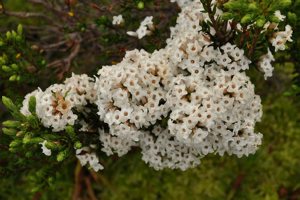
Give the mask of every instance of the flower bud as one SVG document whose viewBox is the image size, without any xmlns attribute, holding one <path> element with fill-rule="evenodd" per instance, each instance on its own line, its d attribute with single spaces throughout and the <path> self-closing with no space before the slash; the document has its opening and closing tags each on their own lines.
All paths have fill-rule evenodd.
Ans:
<svg viewBox="0 0 300 200">
<path fill-rule="evenodd" d="M 45 144 L 46 147 L 51 150 L 57 150 L 61 148 L 61 145 L 59 143 L 47 141 Z"/>
<path fill-rule="evenodd" d="M 18 131 L 16 135 L 16 137 L 23 137 L 25 133 L 26 132 L 20 131 Z"/>
<path fill-rule="evenodd" d="M 18 147 L 22 144 L 20 140 L 14 140 L 10 143 L 9 147 L 11 148 L 15 148 Z"/>
<path fill-rule="evenodd" d="M 257 4 L 258 3 L 254 2 L 252 4 L 251 2 L 248 6 L 248 9 L 252 11 L 257 10 L 258 10 Z"/>
<path fill-rule="evenodd" d="M 9 41 L 12 37 L 12 33 L 9 31 L 7 31 L 6 33 L 6 37 Z"/>
<path fill-rule="evenodd" d="M 241 24 L 245 24 L 250 23 L 253 19 L 254 15 L 252 14 L 246 14 L 246 15 L 242 17 L 241 22 Z"/>
<path fill-rule="evenodd" d="M 57 161 L 60 162 L 67 158 L 68 152 L 69 151 L 66 150 L 59 152 L 57 156 Z"/>
<path fill-rule="evenodd" d="M 16 39 L 17 34 L 13 29 L 12 34 L 12 38 L 15 39 Z"/>
<path fill-rule="evenodd" d="M 137 7 L 137 8 L 141 10 L 144 9 L 144 3 L 145 2 L 142 1 L 138 2 Z"/>
<path fill-rule="evenodd" d="M 19 128 L 21 126 L 21 122 L 17 121 L 8 120 L 2 123 L 4 127 L 11 128 Z"/>
<path fill-rule="evenodd" d="M 267 20 L 263 17 L 260 17 L 260 18 L 256 20 L 256 23 L 257 27 L 261 28 L 262 27 L 265 25 L 266 21 Z"/>
<path fill-rule="evenodd" d="M 12 64 L 11 67 L 12 69 L 18 71 L 19 69 L 18 65 L 16 64 Z"/>
<path fill-rule="evenodd" d="M 36 111 L 36 100 L 35 96 L 31 96 L 29 100 L 29 104 L 28 105 L 29 110 L 33 115 Z"/>
<path fill-rule="evenodd" d="M 76 149 L 78 149 L 82 148 L 82 143 L 78 141 L 76 141 L 74 145 L 75 150 Z"/>
<path fill-rule="evenodd" d="M 38 144 L 44 141 L 45 140 L 39 137 L 33 137 L 35 138 L 31 138 L 30 143 L 31 144 Z"/>
<path fill-rule="evenodd" d="M 23 28 L 21 24 L 19 24 L 17 28 L 17 33 L 20 35 L 24 34 L 23 33 Z"/>
<path fill-rule="evenodd" d="M 13 70 L 11 68 L 5 65 L 3 65 L 2 68 L 3 71 L 6 72 L 11 72 Z"/>
<path fill-rule="evenodd" d="M 29 135 L 25 135 L 25 137 L 24 137 L 22 142 L 24 143 L 22 144 L 30 144 L 30 140 L 33 138 Z"/>
<path fill-rule="evenodd" d="M 71 126 L 67 126 L 65 129 L 67 134 L 70 136 L 71 140 L 75 140 L 76 138 L 76 134 L 73 127 Z"/>
<path fill-rule="evenodd" d="M 8 98 L 4 96 L 2 97 L 2 101 L 6 108 L 8 108 L 8 109 L 13 111 L 17 111 L 18 109 L 11 100 L 11 99 Z"/>
<path fill-rule="evenodd" d="M 17 132 L 17 130 L 9 128 L 2 128 L 2 132 L 6 135 L 13 136 L 15 136 Z"/>
<path fill-rule="evenodd" d="M 9 81 L 11 81 L 12 82 L 17 80 L 17 75 L 12 75 L 11 77 L 10 75 Z"/>
</svg>

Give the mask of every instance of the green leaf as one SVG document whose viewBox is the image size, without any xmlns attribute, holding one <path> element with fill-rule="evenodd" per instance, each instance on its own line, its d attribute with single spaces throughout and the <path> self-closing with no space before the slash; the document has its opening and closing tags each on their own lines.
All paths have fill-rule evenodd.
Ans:
<svg viewBox="0 0 300 200">
<path fill-rule="evenodd" d="M 49 141 L 48 140 L 45 144 L 45 146 L 49 149 L 54 150 L 58 150 L 62 149 L 62 145 L 61 145 L 58 143 L 53 142 Z"/>
<path fill-rule="evenodd" d="M 254 3 L 250 3 L 248 6 L 248 9 L 251 11 L 255 11 L 259 10 L 258 7 L 257 3 L 256 2 L 252 2 Z"/>
<path fill-rule="evenodd" d="M 23 28 L 21 24 L 19 24 L 17 28 L 17 33 L 20 35 L 24 34 L 23 33 Z"/>
<path fill-rule="evenodd" d="M 2 128 L 2 132 L 7 135 L 10 136 L 15 136 L 17 132 L 17 130 L 10 128 Z"/>
<path fill-rule="evenodd" d="M 6 72 L 11 72 L 13 70 L 11 68 L 5 65 L 3 65 L 2 68 L 3 71 Z"/>
<path fill-rule="evenodd" d="M 29 100 L 28 106 L 29 110 L 32 114 L 35 114 L 36 112 L 36 97 L 35 96 L 31 96 Z"/>
<path fill-rule="evenodd" d="M 65 129 L 66 133 L 70 136 L 71 140 L 75 140 L 76 138 L 76 134 L 73 127 L 71 126 L 67 126 Z"/>
<path fill-rule="evenodd" d="M 18 147 L 22 144 L 21 140 L 15 140 L 11 142 L 9 146 L 10 148 L 14 148 Z"/>
<path fill-rule="evenodd" d="M 251 22 L 251 20 L 252 22 L 254 18 L 254 14 L 247 14 L 243 16 L 241 20 L 241 24 L 247 24 Z"/>
<path fill-rule="evenodd" d="M 17 75 L 13 75 L 9 77 L 9 81 L 13 82 L 17 80 Z"/>
<path fill-rule="evenodd" d="M 82 148 L 82 143 L 78 141 L 76 141 L 74 145 L 75 150 L 76 149 L 78 149 Z"/>
<path fill-rule="evenodd" d="M 229 12 L 226 12 L 222 14 L 222 18 L 225 20 L 229 20 L 233 18 L 235 16 L 233 14 Z"/>
<path fill-rule="evenodd" d="M 67 150 L 66 150 L 59 152 L 59 154 L 57 156 L 57 161 L 60 162 L 61 162 L 65 159 L 66 159 L 69 153 L 69 151 Z"/>
<path fill-rule="evenodd" d="M 7 40 L 10 40 L 12 38 L 12 34 L 9 30 L 8 32 L 7 30 L 6 35 Z"/>
<path fill-rule="evenodd" d="M 3 126 L 9 128 L 19 128 L 21 126 L 21 122 L 17 121 L 8 120 L 8 121 L 3 122 Z"/>
<path fill-rule="evenodd" d="M 13 70 L 18 71 L 19 69 L 18 65 L 16 64 L 12 64 L 11 67 Z"/>
<path fill-rule="evenodd" d="M 260 28 L 264 26 L 266 22 L 265 16 L 264 18 L 263 16 L 261 17 L 260 18 L 256 20 L 256 26 Z"/>
<path fill-rule="evenodd" d="M 33 115 L 28 115 L 30 116 L 26 116 L 27 121 L 32 128 L 38 128 L 39 126 L 39 121 L 37 117 Z"/>
<path fill-rule="evenodd" d="M 11 111 L 19 112 L 17 111 L 19 111 L 17 107 L 12 101 L 12 100 L 7 97 L 3 96 L 2 97 L 2 101 L 5 107 Z"/>
</svg>

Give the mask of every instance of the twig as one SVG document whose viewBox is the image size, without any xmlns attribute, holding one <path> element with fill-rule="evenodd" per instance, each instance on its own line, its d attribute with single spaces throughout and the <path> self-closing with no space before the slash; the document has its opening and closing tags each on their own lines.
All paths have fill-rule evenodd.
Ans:
<svg viewBox="0 0 300 200">
<path fill-rule="evenodd" d="M 81 183 L 82 181 L 82 176 L 83 174 L 81 165 L 79 161 L 78 162 L 76 166 L 75 172 L 74 176 L 75 174 L 75 185 L 72 197 L 72 200 L 78 200 L 82 191 Z"/>
<path fill-rule="evenodd" d="M 55 48 L 59 48 L 58 47 L 63 45 L 67 43 L 69 41 L 65 40 L 62 40 L 64 41 L 59 41 L 59 42 L 47 45 L 43 46 L 42 45 L 42 49 L 47 50 Z"/>
<path fill-rule="evenodd" d="M 36 12 L 32 12 L 12 11 L 3 10 L 3 12 L 2 12 L 4 15 L 16 17 L 21 18 L 42 18 L 50 22 L 54 25 L 58 27 L 61 27 L 56 23 L 55 23 L 53 19 L 49 18 L 47 15 L 40 13 Z"/>
<path fill-rule="evenodd" d="M 261 29 L 256 29 L 254 34 L 252 42 L 251 47 L 248 54 L 248 58 L 252 58 L 254 51 L 255 48 L 258 41 L 259 36 L 261 31 Z"/>
<path fill-rule="evenodd" d="M 93 171 L 90 172 L 93 179 L 95 181 L 99 184 L 103 184 L 103 185 L 111 190 L 115 190 L 114 189 L 109 181 L 108 181 L 106 177 L 99 173 L 97 173 Z"/>
<path fill-rule="evenodd" d="M 90 179 L 90 177 L 85 177 L 85 182 L 87 189 L 88 194 L 91 200 L 97 200 L 97 198 L 93 190 L 92 185 Z"/>
<path fill-rule="evenodd" d="M 20 12 L 9 11 L 5 11 L 4 14 L 12 16 L 15 16 L 21 18 L 37 17 L 47 18 L 45 19 L 52 20 L 48 18 L 48 17 L 41 13 L 31 12 L 24 12 L 18 11 Z"/>
<path fill-rule="evenodd" d="M 65 16 L 66 15 L 67 15 L 66 13 L 55 7 L 47 2 L 48 1 L 42 0 L 27 0 L 30 2 L 35 4 L 39 4 L 45 7 L 46 8 L 51 10 L 57 13 L 57 14 L 61 14 Z"/>
<path fill-rule="evenodd" d="M 245 177 L 245 174 L 243 173 L 239 173 L 234 182 L 233 183 L 233 184 L 230 191 L 229 192 L 227 198 L 227 200 L 229 200 L 233 199 L 235 195 L 237 190 L 240 188 L 243 181 Z"/>
<path fill-rule="evenodd" d="M 74 47 L 73 47 L 71 52 L 69 56 L 63 59 L 61 59 L 54 61 L 46 66 L 50 68 L 56 67 L 54 68 L 61 67 L 60 72 L 58 75 L 58 78 L 61 79 L 63 78 L 63 74 L 68 71 L 69 71 L 71 64 L 73 60 L 78 54 L 80 50 L 81 46 L 81 39 L 78 33 L 77 35 L 76 33 L 75 37 L 78 38 L 74 40 Z"/>
</svg>

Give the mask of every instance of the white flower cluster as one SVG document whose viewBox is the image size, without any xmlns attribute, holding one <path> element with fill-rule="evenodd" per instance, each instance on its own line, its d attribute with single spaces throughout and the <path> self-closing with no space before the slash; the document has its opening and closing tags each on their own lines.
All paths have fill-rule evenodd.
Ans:
<svg viewBox="0 0 300 200">
<path fill-rule="evenodd" d="M 45 127 L 50 128 L 55 132 L 64 130 L 67 125 L 74 125 L 75 121 L 78 117 L 73 110 L 80 109 L 89 102 L 94 102 L 96 98 L 96 92 L 94 89 L 94 84 L 93 79 L 84 74 L 82 75 L 74 75 L 74 73 L 72 77 L 65 80 L 64 84 L 55 84 L 51 86 L 44 91 L 38 89 L 31 93 L 26 96 L 21 109 L 21 113 L 25 115 L 29 115 L 30 113 L 28 110 L 28 103 L 30 96 L 35 96 L 37 100 L 36 113 Z"/>
<path fill-rule="evenodd" d="M 274 33 L 274 35 L 271 39 L 270 41 L 275 49 L 276 53 L 279 50 L 285 50 L 287 41 L 292 42 L 292 35 L 293 31 L 290 25 L 286 25 L 285 30 L 286 31 L 281 31 Z"/>
<path fill-rule="evenodd" d="M 270 41 L 276 52 L 280 49 L 282 51 L 286 49 L 286 44 L 288 41 L 290 42 L 294 41 L 292 39 L 292 35 L 293 31 L 290 25 L 286 25 L 285 27 L 285 31 L 278 31 L 274 33 L 272 38 L 270 38 Z M 267 78 L 272 76 L 272 73 L 274 69 L 271 63 L 271 62 L 275 61 L 274 57 L 271 52 L 268 48 L 268 53 L 262 56 L 261 57 L 259 63 L 258 61 L 258 66 L 263 73 L 264 71 L 264 78 L 267 79 Z M 274 30 L 278 30 L 278 24 L 273 24 L 272 26 L 270 22 L 268 22 L 264 25 L 265 29 L 271 28 L 269 27 L 276 29 Z M 284 21 L 286 17 L 279 12 L 281 11 L 277 11 L 276 10 L 275 15 L 280 21 Z"/>
<path fill-rule="evenodd" d="M 84 166 L 88 164 L 93 170 L 97 172 L 98 171 L 104 169 L 102 165 L 99 163 L 99 159 L 95 153 L 96 152 L 92 152 L 90 153 L 91 148 L 87 147 L 82 147 L 84 148 L 78 149 L 76 151 L 76 156 L 80 162 L 81 165 Z"/>
<path fill-rule="evenodd" d="M 264 78 L 267 79 L 267 78 L 272 76 L 273 75 L 273 71 L 274 69 L 271 63 L 271 62 L 275 61 L 275 59 L 270 50 L 271 49 L 268 49 L 268 53 L 264 55 L 261 57 L 259 62 L 258 65 L 261 71 L 264 72 Z"/>
<path fill-rule="evenodd" d="M 199 2 L 189 2 L 183 6 L 175 27 L 171 29 L 171 36 L 168 40 L 165 48 L 150 54 L 142 50 L 136 50 L 128 52 L 121 63 L 113 66 L 105 66 L 98 72 L 99 76 L 96 81 L 98 114 L 101 120 L 108 124 L 110 128 L 109 134 L 101 132 L 100 139 L 104 146 L 103 150 L 109 155 L 115 152 L 122 155 L 129 150 L 130 146 L 141 146 L 144 160 L 157 169 L 167 167 L 185 169 L 199 164 L 199 159 L 209 153 L 217 152 L 222 156 L 225 152 L 239 156 L 253 154 L 261 143 L 262 135 L 254 132 L 254 124 L 260 120 L 262 114 L 260 99 L 254 92 L 254 87 L 243 71 L 249 68 L 250 61 L 244 55 L 244 51 L 229 43 L 219 48 L 215 48 L 208 35 L 201 31 L 199 20 L 208 20 L 207 15 L 200 12 L 203 8 Z M 142 131 L 156 124 L 163 118 L 168 120 L 168 129 L 163 129 L 158 126 L 151 131 Z"/>
<path fill-rule="evenodd" d="M 63 84 L 51 86 L 43 92 L 39 89 L 26 96 L 22 110 L 23 114 L 28 115 L 28 100 L 31 95 L 35 95 L 37 99 L 37 114 L 44 126 L 50 128 L 54 131 L 63 131 L 67 125 L 73 125 L 77 119 L 82 126 L 84 131 L 89 126 L 83 121 L 78 120 L 78 116 L 74 112 L 84 110 L 84 106 L 88 103 L 97 105 L 99 119 L 108 126 L 109 130 L 99 129 L 100 140 L 102 145 L 102 151 L 109 155 L 116 153 L 120 156 L 124 155 L 133 147 L 140 147 L 142 151 L 142 159 L 155 169 L 170 168 L 178 168 L 184 170 L 198 165 L 201 158 L 211 153 L 235 155 L 239 157 L 255 153 L 262 140 L 262 134 L 254 132 L 255 123 L 261 120 L 262 113 L 261 98 L 255 94 L 253 85 L 244 71 L 248 69 L 251 62 L 244 54 L 243 50 L 232 44 L 228 43 L 222 46 L 216 47 L 209 35 L 204 32 L 199 22 L 210 20 L 199 0 L 177 0 L 178 5 L 182 8 L 177 20 L 177 25 L 171 28 L 171 35 L 165 48 L 149 53 L 143 50 L 135 50 L 127 52 L 121 63 L 111 66 L 105 66 L 100 69 L 95 80 L 85 75 L 74 75 Z M 77 151 L 77 156 L 83 166 L 88 163 L 97 171 L 102 168 L 95 153 L 81 153 L 90 152 L 90 148 Z M 271 76 L 273 68 L 270 62 L 275 59 L 269 49 L 267 56 L 263 56 L 260 66 L 266 77 Z M 136 34 L 142 37 L 152 25 L 152 16 L 144 20 L 141 26 L 145 28 Z M 279 32 L 278 37 L 284 38 L 289 42 L 291 31 L 288 27 L 284 33 Z"/>
<path fill-rule="evenodd" d="M 283 20 L 287 17 L 283 15 L 282 15 L 280 11 L 281 10 L 277 10 L 277 12 L 276 10 L 274 14 L 279 20 L 280 21 L 285 21 Z"/>
<path fill-rule="evenodd" d="M 127 34 L 134 37 L 138 37 L 138 39 L 142 39 L 144 36 L 149 35 L 150 35 L 153 30 L 154 30 L 154 26 L 152 21 L 153 19 L 153 17 L 151 16 L 146 17 L 141 23 L 140 26 L 135 32 L 133 31 L 128 31 Z"/>
<path fill-rule="evenodd" d="M 117 15 L 119 16 L 113 16 L 113 19 L 112 24 L 115 25 L 119 25 L 123 23 L 124 21 L 123 16 L 121 15 Z"/>
</svg>

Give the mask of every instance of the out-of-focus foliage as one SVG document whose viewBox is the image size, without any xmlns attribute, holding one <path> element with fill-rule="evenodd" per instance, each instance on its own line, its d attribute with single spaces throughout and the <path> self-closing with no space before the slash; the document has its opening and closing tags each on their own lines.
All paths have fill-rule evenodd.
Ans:
<svg viewBox="0 0 300 200">
<path fill-rule="evenodd" d="M 81 168 L 75 159 L 64 163 L 50 164 L 39 156 L 41 151 L 35 155 L 25 152 L 9 153 L 7 148 L 20 147 L 24 145 L 31 145 L 33 149 L 40 149 L 39 140 L 32 144 L 27 144 L 22 141 L 8 146 L 11 140 L 5 135 L 0 132 L 0 199 L 10 200 L 21 199 L 71 199 L 76 191 L 81 192 L 81 196 L 86 199 L 174 199 L 178 200 L 211 199 L 247 199 L 251 200 L 260 199 L 270 200 L 283 199 L 300 199 L 300 125 L 299 102 L 300 82 L 298 73 L 300 73 L 299 60 L 300 35 L 298 34 L 299 22 L 295 17 L 300 16 L 300 1 L 279 0 L 277 7 L 292 3 L 293 10 L 288 10 L 288 19 L 294 28 L 294 42 L 289 51 L 277 55 L 276 69 L 273 77 L 262 85 L 263 77 L 255 75 L 251 76 L 256 86 L 256 92 L 262 96 L 264 108 L 264 117 L 256 129 L 264 134 L 263 144 L 257 153 L 247 158 L 238 159 L 226 155 L 221 158 L 212 156 L 205 159 L 199 167 L 185 171 L 170 170 L 156 171 L 148 167 L 140 159 L 141 155 L 134 152 L 121 158 L 114 157 L 110 158 L 102 156 L 105 169 L 97 174 Z M 150 51 L 163 46 L 164 39 L 168 36 L 168 28 L 173 21 L 165 18 L 153 18 L 163 23 L 151 37 L 135 42 L 126 36 L 125 30 L 137 28 L 139 20 L 148 15 L 158 16 L 156 10 L 161 7 L 160 14 L 168 14 L 170 5 L 163 1 L 117 1 L 121 3 L 103 14 L 97 10 L 109 7 L 111 1 L 98 1 L 92 2 L 96 5 L 101 5 L 89 19 L 81 18 L 76 21 L 72 21 L 84 7 L 71 4 L 65 7 L 66 20 L 72 20 L 61 32 L 60 39 L 65 37 L 68 42 L 74 42 L 73 33 L 79 32 L 82 41 L 85 34 L 90 34 L 88 26 L 92 23 L 99 34 L 93 42 L 97 50 L 97 45 L 101 46 L 98 50 L 87 52 L 91 43 L 83 43 L 77 57 L 72 62 L 72 68 L 65 73 L 72 71 L 94 73 L 101 65 L 119 61 L 125 51 L 124 47 L 135 48 L 145 48 Z M 33 56 L 34 67 L 39 70 L 46 70 L 37 74 L 41 80 L 48 80 L 42 85 L 47 86 L 54 77 L 47 76 L 48 69 L 46 65 L 61 58 L 61 54 L 51 51 L 41 54 L 43 48 L 32 45 L 48 44 L 49 38 L 42 42 L 38 42 L 44 35 L 43 31 L 35 35 L 31 31 L 28 38 L 24 38 L 18 18 L 7 17 L 0 22 L 9 28 L 11 36 L 7 37 L 7 30 L 3 30 L 1 47 L 0 94 L 9 96 L 14 99 L 25 94 L 20 89 L 24 83 L 28 84 L 26 91 L 39 85 L 32 76 L 37 73 L 28 71 L 28 67 L 32 66 L 27 58 Z M 224 7 L 239 20 L 246 24 L 253 20 L 277 20 L 268 15 L 261 12 L 260 1 L 255 1 L 251 4 L 243 0 L 233 0 L 226 3 Z M 37 138 L 44 134 L 38 131 L 32 132 L 31 126 L 35 126 L 34 115 L 29 119 L 19 116 L 21 123 L 7 124 L 7 134 L 22 134 L 22 131 Z M 18 0 L 5 2 L 8 8 L 22 11 L 23 5 L 32 12 L 41 9 Z M 110 25 L 112 16 L 122 13 L 126 21 L 124 26 L 116 30 Z M 22 19 L 24 30 L 34 23 L 44 28 L 47 22 L 41 23 L 35 19 Z M 0 122 L 7 118 L 0 106 Z M 73 44 L 66 43 L 63 47 L 70 50 L 74 48 Z M 67 140 L 73 140 L 69 136 L 62 136 Z M 234 7 L 232 2 L 238 3 L 239 7 Z M 253 15 L 249 21 L 249 12 Z M 57 153 L 65 151 L 61 148 Z M 276 10 L 275 6 L 270 12 Z M 73 150 L 73 145 L 68 148 Z"/>
</svg>

